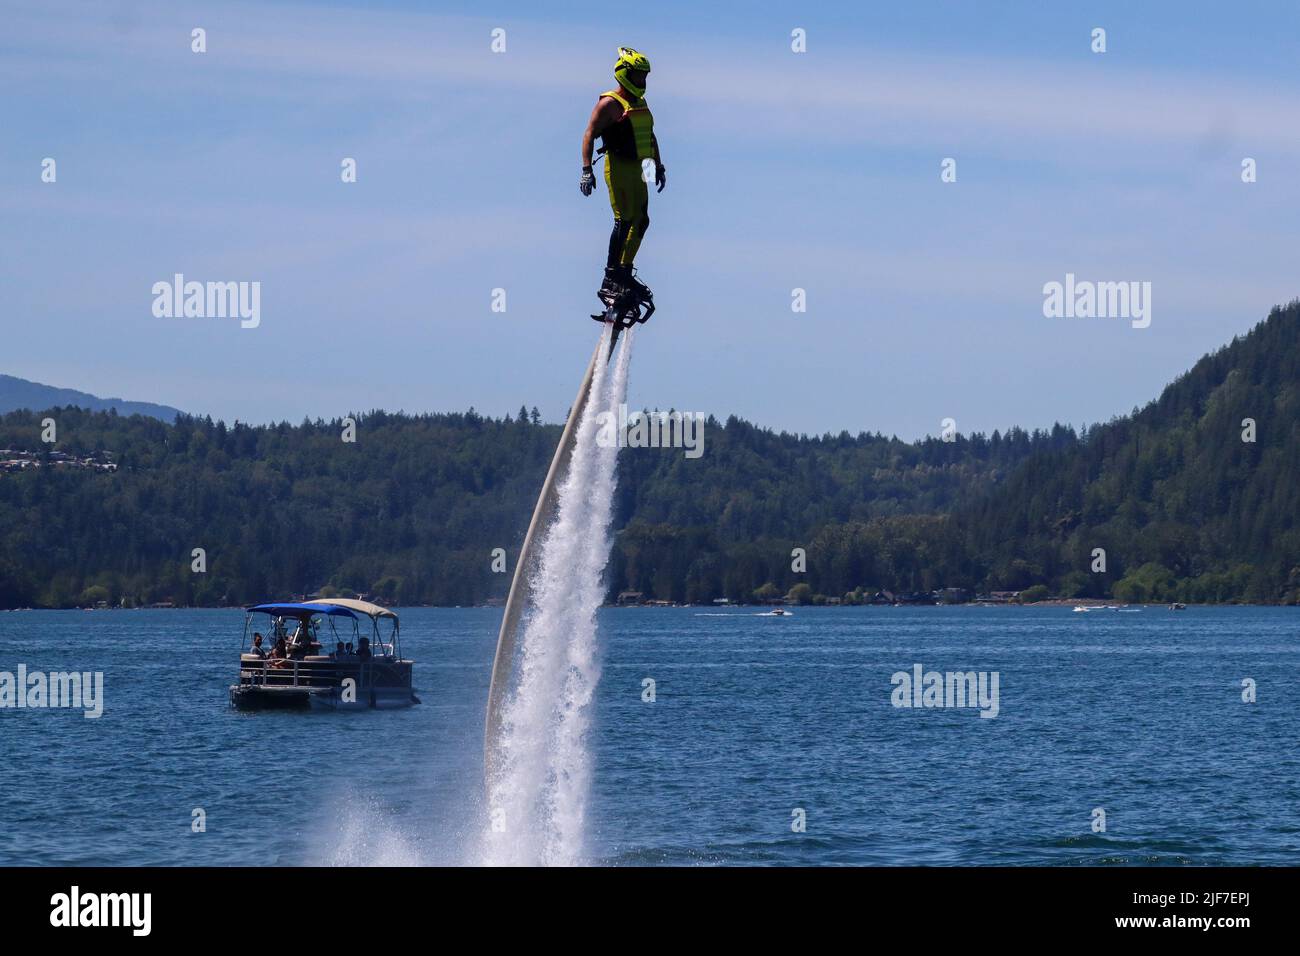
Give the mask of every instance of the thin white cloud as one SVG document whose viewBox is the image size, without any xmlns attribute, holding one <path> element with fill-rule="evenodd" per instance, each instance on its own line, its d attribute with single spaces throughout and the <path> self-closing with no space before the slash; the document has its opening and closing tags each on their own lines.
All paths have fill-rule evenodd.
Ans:
<svg viewBox="0 0 1300 956">
<path fill-rule="evenodd" d="M 752 49 L 741 59 L 755 65 L 742 110 L 721 93 L 735 82 L 731 67 L 720 65 L 712 42 L 673 42 L 663 57 L 673 64 L 655 77 L 654 92 L 682 106 L 679 122 L 762 138 L 816 135 L 816 143 L 871 143 L 901 146 L 962 142 L 967 148 L 1031 152 L 1057 142 L 1076 148 L 1128 148 L 1145 143 L 1182 143 L 1210 153 L 1232 147 L 1300 153 L 1300 85 L 1260 86 L 1259 82 L 1079 60 L 1065 62 L 991 54 L 961 57 L 903 53 L 863 45 L 837 53 L 793 55 L 777 45 Z M 513 91 L 535 103 L 548 92 L 570 94 L 591 87 L 593 66 L 603 69 L 609 57 L 591 41 L 597 31 L 579 22 L 561 26 L 507 17 L 508 54 L 489 52 L 489 29 L 497 20 L 408 11 L 236 3 L 213 7 L 182 3 L 138 2 L 126 16 L 111 7 L 74 0 L 48 0 L 12 14 L 8 40 L 18 53 L 4 73 L 10 82 L 41 81 L 22 54 L 41 56 L 67 78 L 80 57 L 88 72 L 114 62 L 116 79 L 147 87 L 159 83 L 158 66 L 169 64 L 168 83 L 262 89 L 262 96 L 294 95 L 310 83 L 325 97 L 372 85 L 392 101 L 429 100 L 450 85 L 460 90 Z M 208 24 L 210 53 L 200 65 L 187 49 L 190 24 Z"/>
</svg>

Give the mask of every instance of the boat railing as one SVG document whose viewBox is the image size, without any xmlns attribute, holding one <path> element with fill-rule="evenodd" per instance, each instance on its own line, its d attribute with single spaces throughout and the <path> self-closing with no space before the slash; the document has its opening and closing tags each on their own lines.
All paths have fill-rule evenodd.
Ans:
<svg viewBox="0 0 1300 956">
<path fill-rule="evenodd" d="M 366 660 L 356 658 L 294 659 L 262 659 L 245 656 L 241 658 L 239 679 L 241 684 L 264 686 L 307 687 L 324 687 L 337 686 L 345 677 L 358 677 L 363 684 L 388 672 L 388 665 L 399 663 L 390 658 L 377 657 Z M 379 665 L 377 674 L 375 665 Z"/>
<path fill-rule="evenodd" d="M 240 682 L 244 684 L 303 687 L 322 687 L 336 685 L 342 676 L 347 676 L 361 662 L 350 662 L 334 660 L 309 660 L 288 658 L 284 659 L 242 659 L 240 663 Z"/>
</svg>

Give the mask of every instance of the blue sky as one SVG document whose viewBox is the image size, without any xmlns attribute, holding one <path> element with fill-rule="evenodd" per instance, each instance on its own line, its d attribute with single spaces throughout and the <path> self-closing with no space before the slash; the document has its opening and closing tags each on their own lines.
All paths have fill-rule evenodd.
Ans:
<svg viewBox="0 0 1300 956">
<path fill-rule="evenodd" d="M 0 6 L 0 286 L 5 292 L 0 372 L 254 422 L 370 409 L 514 411 L 523 403 L 562 418 L 598 331 L 591 320 L 611 216 L 603 189 L 585 199 L 576 190 L 582 126 L 621 43 L 645 50 L 654 64 L 649 93 L 669 175 L 638 263 L 660 306 L 638 337 L 629 403 L 742 416 L 772 427 L 805 432 L 872 430 L 918 438 L 952 416 L 960 431 L 1105 420 L 1149 399 L 1182 370 L 1300 293 L 1294 254 L 1300 245 L 1300 81 L 1293 48 L 1300 24 L 1295 4 L 1074 3 L 641 4 L 618 15 L 584 4 L 50 2 Z M 234 320 L 154 318 L 150 286 L 179 272 L 191 279 L 262 282 L 262 325 L 242 330 Z M 1044 318 L 1042 286 L 1070 272 L 1088 280 L 1152 282 L 1153 322 Z M 340 183 L 342 158 L 357 158 L 359 182 Z M 206 28 L 208 53 L 190 53 L 192 27 Z M 1240 182 L 1241 158 L 1257 160 L 1259 182 Z M 42 158 L 57 159 L 58 183 L 40 182 Z M 1107 53 L 1090 52 L 1092 28 L 1107 29 Z M 790 52 L 790 30 L 807 30 L 807 53 Z M 944 157 L 957 159 L 957 183 L 939 181 Z M 794 287 L 807 289 L 808 312 L 790 311 Z M 494 27 L 506 29 L 506 53 L 489 51 Z M 507 290 L 507 313 L 489 310 L 496 287 Z"/>
</svg>

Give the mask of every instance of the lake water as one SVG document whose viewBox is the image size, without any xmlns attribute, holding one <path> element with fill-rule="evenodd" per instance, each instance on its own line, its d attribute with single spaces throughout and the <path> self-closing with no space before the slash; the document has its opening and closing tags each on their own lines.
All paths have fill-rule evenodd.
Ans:
<svg viewBox="0 0 1300 956">
<path fill-rule="evenodd" d="M 604 659 L 596 713 L 595 778 L 587 843 L 592 863 L 625 864 L 1295 864 L 1300 861 L 1300 611 L 1280 607 L 1072 612 L 1068 608 L 797 608 L 786 618 L 760 616 L 752 609 L 605 609 L 599 616 Z M 0 763 L 6 775 L 0 813 L 0 865 L 473 863 L 484 824 L 481 793 L 483 712 L 500 611 L 491 609 L 402 610 L 403 652 L 415 660 L 420 707 L 388 712 L 238 714 L 226 703 L 242 631 L 240 611 L 0 612 L 0 671 L 103 671 L 105 714 L 95 721 L 69 710 L 0 710 Z M 977 708 L 896 708 L 891 674 L 923 670 L 998 672 L 998 715 L 987 720 Z M 1245 678 L 1256 681 L 1257 702 L 1242 702 Z M 191 832 L 196 807 L 205 814 L 206 832 Z M 1095 809 L 1104 810 L 1106 832 L 1092 832 Z M 655 701 L 643 701 L 644 679 L 654 680 Z"/>
</svg>

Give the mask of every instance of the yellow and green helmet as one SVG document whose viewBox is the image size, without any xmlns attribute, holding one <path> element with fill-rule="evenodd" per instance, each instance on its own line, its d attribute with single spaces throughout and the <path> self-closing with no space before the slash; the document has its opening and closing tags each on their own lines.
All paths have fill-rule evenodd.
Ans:
<svg viewBox="0 0 1300 956">
<path fill-rule="evenodd" d="M 629 72 L 639 72 L 648 74 L 651 70 L 650 62 L 646 56 L 638 51 L 629 47 L 619 47 L 618 52 L 618 59 L 614 67 L 614 74 L 620 85 L 639 98 L 644 96 L 645 90 L 644 82 L 639 85 L 632 82 L 629 78 Z"/>
</svg>

